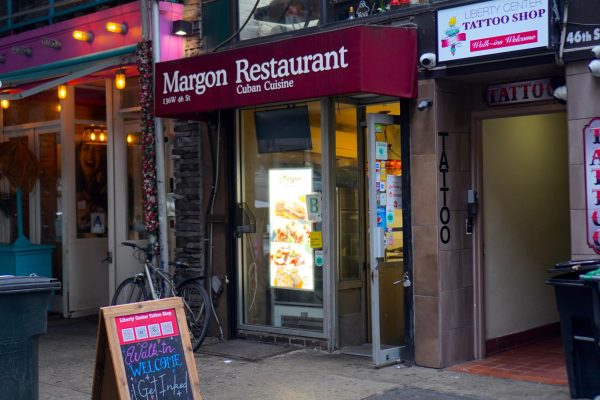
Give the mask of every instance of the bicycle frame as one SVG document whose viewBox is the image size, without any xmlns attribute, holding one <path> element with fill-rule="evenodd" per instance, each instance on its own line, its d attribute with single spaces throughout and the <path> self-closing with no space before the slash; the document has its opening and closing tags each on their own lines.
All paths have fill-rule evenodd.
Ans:
<svg viewBox="0 0 600 400">
<path fill-rule="evenodd" d="M 151 295 L 154 300 L 160 299 L 165 293 L 170 293 L 165 297 L 171 297 L 175 296 L 175 292 L 174 283 L 169 275 L 163 271 L 155 267 L 147 261 L 144 264 L 144 275 L 146 279 L 146 282 L 150 290 Z M 158 292 L 153 284 L 152 274 L 156 274 L 159 278 L 159 283 L 161 283 L 168 286 L 168 288 L 161 288 Z"/>
</svg>

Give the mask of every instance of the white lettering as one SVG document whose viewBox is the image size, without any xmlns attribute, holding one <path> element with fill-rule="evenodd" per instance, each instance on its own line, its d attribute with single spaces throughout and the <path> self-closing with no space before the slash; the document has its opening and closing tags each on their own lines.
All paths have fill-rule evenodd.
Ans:
<svg viewBox="0 0 600 400">
<path fill-rule="evenodd" d="M 172 92 L 177 92 L 179 91 L 178 84 L 177 85 L 179 72 L 177 69 L 173 74 L 173 79 L 171 80 L 169 79 L 169 75 L 167 72 L 163 73 L 164 83 L 163 90 L 163 94 L 166 94 Z"/>
</svg>

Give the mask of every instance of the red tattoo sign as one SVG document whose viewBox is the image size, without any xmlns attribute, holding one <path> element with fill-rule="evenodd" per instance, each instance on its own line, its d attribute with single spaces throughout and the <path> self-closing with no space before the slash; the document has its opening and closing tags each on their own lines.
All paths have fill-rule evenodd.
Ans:
<svg viewBox="0 0 600 400">
<path fill-rule="evenodd" d="M 416 97 L 416 29 L 378 26 L 357 26 L 263 44 L 156 64 L 155 97 L 155 115 L 161 117 L 190 117 L 199 112 L 287 101 L 293 101 L 345 94 L 368 93 L 397 97 L 412 98 Z"/>
<path fill-rule="evenodd" d="M 590 122 L 584 129 L 584 155 L 586 191 L 586 212 L 587 238 L 588 244 L 596 253 L 600 254 L 600 118 L 593 118 Z"/>
</svg>

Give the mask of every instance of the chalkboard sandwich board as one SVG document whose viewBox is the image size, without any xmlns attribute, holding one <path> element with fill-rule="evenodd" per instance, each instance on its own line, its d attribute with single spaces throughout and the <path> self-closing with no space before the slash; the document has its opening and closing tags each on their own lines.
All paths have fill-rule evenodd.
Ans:
<svg viewBox="0 0 600 400">
<path fill-rule="evenodd" d="M 182 302 L 179 297 L 101 308 L 98 331 L 92 400 L 171 400 L 201 400 L 200 386 Z"/>
</svg>

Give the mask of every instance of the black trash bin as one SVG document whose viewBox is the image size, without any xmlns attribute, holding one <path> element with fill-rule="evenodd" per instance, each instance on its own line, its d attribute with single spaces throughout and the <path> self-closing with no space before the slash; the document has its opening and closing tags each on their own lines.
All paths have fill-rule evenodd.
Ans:
<svg viewBox="0 0 600 400">
<path fill-rule="evenodd" d="M 598 345 L 600 341 L 600 326 L 594 317 L 594 295 L 592 287 L 583 283 L 580 277 L 583 273 L 600 267 L 600 260 L 590 260 L 586 261 L 572 261 L 558 264 L 549 272 L 567 272 L 549 279 L 545 282 L 554 287 L 556 300 L 560 316 L 561 334 L 564 351 L 571 398 L 593 398 L 600 394 L 600 349 Z"/>
<path fill-rule="evenodd" d="M 0 276 L 0 398 L 13 399 L 38 399 L 39 393 L 38 368 L 38 336 L 47 332 L 47 312 L 50 298 L 54 291 L 60 289 L 60 283 L 55 279 L 42 277 Z"/>
</svg>

